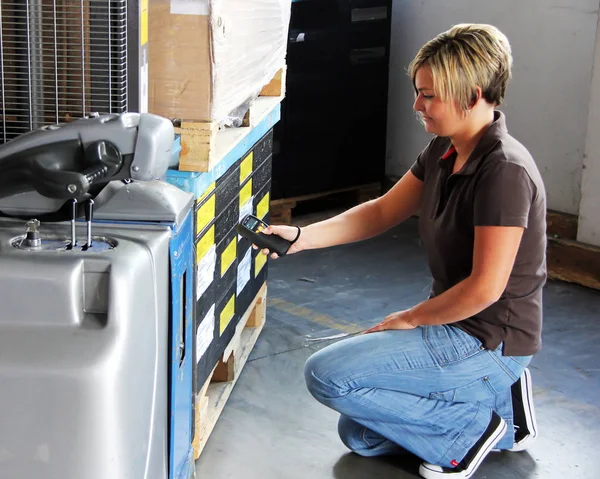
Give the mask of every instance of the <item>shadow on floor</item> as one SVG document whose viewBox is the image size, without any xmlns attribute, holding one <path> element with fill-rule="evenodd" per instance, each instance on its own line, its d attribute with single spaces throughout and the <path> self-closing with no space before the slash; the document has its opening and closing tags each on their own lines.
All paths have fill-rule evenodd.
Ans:
<svg viewBox="0 0 600 479">
<path fill-rule="evenodd" d="M 374 324 L 391 312 L 411 306 L 427 297 L 430 280 L 415 221 L 409 221 L 380 237 L 365 242 L 319 251 L 311 251 L 270 262 L 267 319 L 267 324 L 198 463 L 198 477 L 216 479 L 356 479 L 360 478 L 401 479 L 418 477 L 419 460 L 414 457 L 363 458 L 349 453 L 337 436 L 337 414 L 314 401 L 307 391 L 303 380 L 303 364 L 312 353 L 338 339 L 319 341 L 320 338 L 359 331 Z M 600 292 L 564 283 L 548 282 L 545 292 L 544 346 L 531 364 L 540 438 L 527 453 L 491 453 L 474 478 L 514 479 L 531 477 L 593 479 L 600 477 L 597 470 L 597 439 L 600 433 Z"/>
</svg>

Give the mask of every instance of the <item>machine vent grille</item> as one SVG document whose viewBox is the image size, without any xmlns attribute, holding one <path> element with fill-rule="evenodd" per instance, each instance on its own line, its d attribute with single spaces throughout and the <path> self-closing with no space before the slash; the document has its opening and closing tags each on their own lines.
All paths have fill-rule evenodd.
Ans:
<svg viewBox="0 0 600 479">
<path fill-rule="evenodd" d="M 0 142 L 6 142 L 25 132 L 50 124 L 60 123 L 82 117 L 93 111 L 101 113 L 121 113 L 127 111 L 127 0 L 0 0 L 0 111 L 1 131 Z"/>
</svg>

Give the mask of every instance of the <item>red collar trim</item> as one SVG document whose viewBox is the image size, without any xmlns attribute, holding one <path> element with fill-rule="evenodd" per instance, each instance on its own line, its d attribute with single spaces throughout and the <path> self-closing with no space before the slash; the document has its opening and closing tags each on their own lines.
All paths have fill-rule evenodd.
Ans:
<svg viewBox="0 0 600 479">
<path fill-rule="evenodd" d="M 449 149 L 444 154 L 441 158 L 442 160 L 446 160 L 456 153 L 456 149 L 455 149 L 454 145 L 451 145 Z"/>
</svg>

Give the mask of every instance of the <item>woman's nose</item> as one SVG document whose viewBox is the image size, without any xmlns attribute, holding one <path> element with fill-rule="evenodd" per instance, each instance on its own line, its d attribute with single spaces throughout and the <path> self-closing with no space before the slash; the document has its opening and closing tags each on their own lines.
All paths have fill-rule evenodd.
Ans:
<svg viewBox="0 0 600 479">
<path fill-rule="evenodd" d="M 417 95 L 413 104 L 413 110 L 416 111 L 423 111 L 423 103 L 421 100 L 421 95 Z"/>
</svg>

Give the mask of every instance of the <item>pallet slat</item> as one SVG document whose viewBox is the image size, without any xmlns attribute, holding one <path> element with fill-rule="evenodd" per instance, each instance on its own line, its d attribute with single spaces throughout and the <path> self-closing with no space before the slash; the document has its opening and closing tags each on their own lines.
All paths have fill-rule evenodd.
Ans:
<svg viewBox="0 0 600 479">
<path fill-rule="evenodd" d="M 291 224 L 292 220 L 292 211 L 298 204 L 302 202 L 332 197 L 337 195 L 351 193 L 356 194 L 356 204 L 362 203 L 380 196 L 382 191 L 382 185 L 379 183 L 373 183 L 345 188 L 288 198 L 278 199 L 270 201 L 271 215 L 271 223 L 287 225 Z"/>
<path fill-rule="evenodd" d="M 215 157 L 213 153 L 215 149 L 216 135 L 218 131 L 218 125 L 214 122 L 210 123 L 188 122 L 181 122 L 180 126 L 175 126 L 175 134 L 180 135 L 181 148 L 179 166 L 180 170 L 204 172 L 213 168 Z"/>
<path fill-rule="evenodd" d="M 556 279 L 600 290 L 600 247 L 585 244 L 575 241 L 548 237 L 548 275 L 550 279 Z"/>
</svg>

